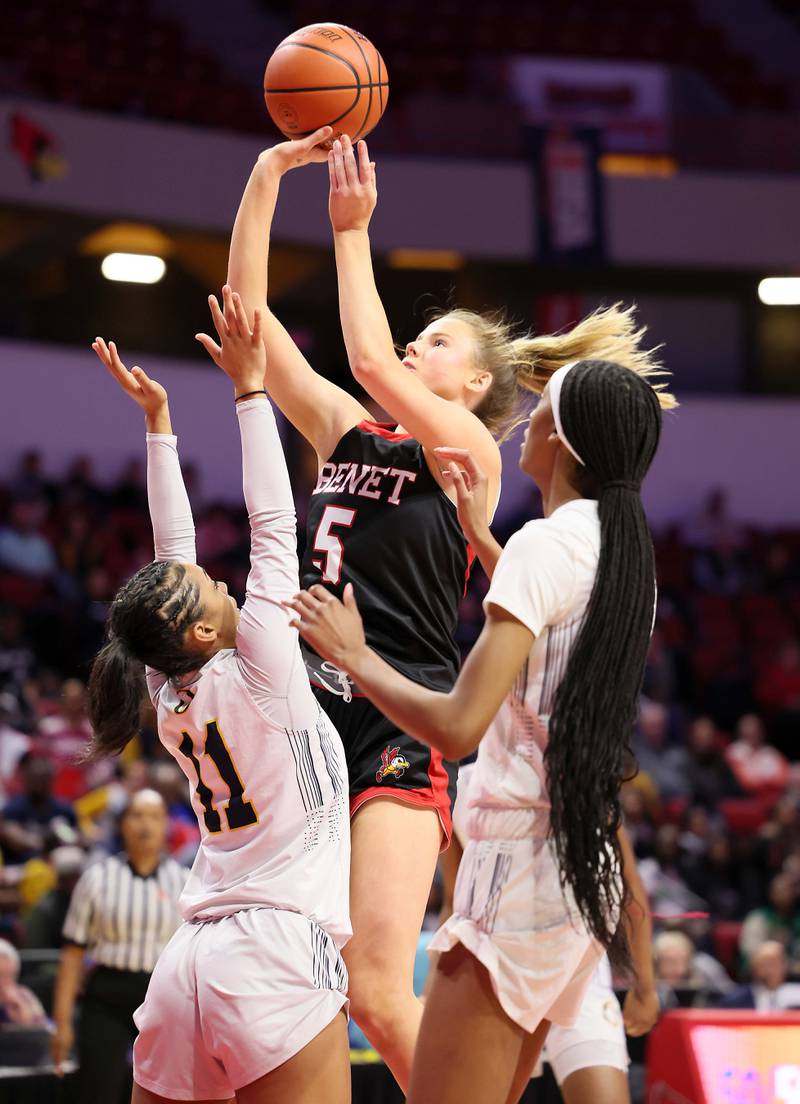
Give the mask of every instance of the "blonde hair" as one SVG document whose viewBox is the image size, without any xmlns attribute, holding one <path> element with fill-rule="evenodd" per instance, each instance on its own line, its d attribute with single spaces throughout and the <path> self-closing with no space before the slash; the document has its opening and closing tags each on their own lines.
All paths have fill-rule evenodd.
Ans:
<svg viewBox="0 0 800 1104">
<path fill-rule="evenodd" d="M 674 409 L 678 404 L 664 382 L 652 382 L 668 374 L 656 356 L 659 347 L 647 349 L 641 345 L 647 327 L 637 325 L 634 305 L 625 308 L 620 302 L 611 306 L 599 308 L 564 333 L 535 335 L 530 332 L 515 335 L 514 326 L 503 312 L 483 314 L 460 308 L 436 312 L 435 319 L 451 318 L 469 325 L 475 335 L 479 367 L 493 375 L 492 385 L 474 412 L 500 441 L 509 435 L 524 414 L 522 390 L 541 394 L 551 375 L 564 364 L 580 360 L 607 360 L 630 369 L 648 380 L 656 391 L 662 409 Z"/>
</svg>

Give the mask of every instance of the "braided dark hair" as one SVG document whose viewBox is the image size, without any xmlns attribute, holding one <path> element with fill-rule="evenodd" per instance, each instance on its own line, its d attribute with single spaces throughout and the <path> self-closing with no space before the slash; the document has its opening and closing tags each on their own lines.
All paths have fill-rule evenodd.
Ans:
<svg viewBox="0 0 800 1104">
<path fill-rule="evenodd" d="M 138 571 L 117 593 L 111 605 L 107 623 L 107 642 L 95 658 L 88 685 L 88 712 L 94 736 L 85 756 L 90 760 L 120 753 L 139 730 L 141 706 L 145 691 L 144 666 L 149 666 L 170 677 L 176 677 L 196 669 L 202 661 L 197 654 L 187 650 L 183 639 L 186 629 L 203 616 L 198 587 L 188 576 L 184 565 L 174 561 L 152 562 Z"/>
<path fill-rule="evenodd" d="M 622 865 L 617 835 L 621 819 L 619 789 L 631 760 L 630 742 L 653 622 L 655 595 L 654 551 L 638 489 L 656 452 L 662 423 L 658 395 L 646 379 L 615 363 L 588 359 L 577 363 L 563 379 L 559 408 L 564 434 L 586 465 L 576 469 L 576 482 L 582 489 L 591 485 L 598 502 L 601 540 L 597 572 L 587 611 L 555 700 L 545 757 L 551 806 L 551 827 L 564 887 L 568 886 L 590 931 L 609 952 L 616 966 L 631 966 L 624 924 L 616 924 L 627 895 L 619 875 Z"/>
</svg>

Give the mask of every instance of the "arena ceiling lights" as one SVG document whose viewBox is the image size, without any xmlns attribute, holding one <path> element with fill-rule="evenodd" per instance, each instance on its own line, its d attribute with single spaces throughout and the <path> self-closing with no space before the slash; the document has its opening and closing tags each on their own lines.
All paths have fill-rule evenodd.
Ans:
<svg viewBox="0 0 800 1104">
<path fill-rule="evenodd" d="M 769 277 L 761 280 L 758 287 L 758 295 L 761 302 L 766 305 L 775 306 L 795 306 L 800 305 L 800 277 Z"/>
<path fill-rule="evenodd" d="M 160 257 L 152 255 L 116 252 L 106 255 L 101 264 L 101 270 L 104 277 L 108 280 L 143 284 L 155 284 L 164 276 L 166 269 L 165 261 Z"/>
</svg>

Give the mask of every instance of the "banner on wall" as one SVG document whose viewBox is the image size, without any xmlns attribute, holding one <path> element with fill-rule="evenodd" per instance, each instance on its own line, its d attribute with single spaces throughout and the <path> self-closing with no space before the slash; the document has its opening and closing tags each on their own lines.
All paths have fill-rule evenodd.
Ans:
<svg viewBox="0 0 800 1104">
<path fill-rule="evenodd" d="M 564 125 L 595 128 L 602 133 L 604 150 L 615 152 L 665 153 L 669 146 L 669 122 L 670 74 L 664 66 L 646 63 L 611 62 L 535 57 L 515 57 L 508 62 L 507 77 L 509 90 L 522 110 L 525 121 L 534 126 Z"/>
<path fill-rule="evenodd" d="M 600 137 L 598 130 L 590 128 L 546 128 L 530 127 L 528 131 L 529 147 L 533 158 L 536 188 L 536 221 L 538 237 L 537 259 L 544 263 L 574 265 L 596 264 L 604 259 L 605 251 L 603 178 L 599 171 Z"/>
</svg>

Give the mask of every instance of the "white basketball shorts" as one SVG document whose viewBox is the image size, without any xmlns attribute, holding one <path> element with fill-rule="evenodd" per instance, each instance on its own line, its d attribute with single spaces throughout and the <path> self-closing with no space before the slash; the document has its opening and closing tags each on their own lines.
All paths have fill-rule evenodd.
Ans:
<svg viewBox="0 0 800 1104">
<path fill-rule="evenodd" d="M 610 969 L 607 958 L 603 957 L 589 984 L 577 1018 L 572 1028 L 553 1024 L 548 1034 L 542 1058 L 551 1065 L 559 1087 L 573 1073 L 581 1069 L 599 1066 L 611 1067 L 626 1072 L 629 1064 L 628 1053 L 621 1008 L 613 989 Z"/>
<path fill-rule="evenodd" d="M 497 1001 L 512 1020 L 532 1033 L 543 1019 L 569 1027 L 578 1016 L 583 997 L 603 951 L 591 936 L 574 908 L 568 909 L 559 881 L 557 865 L 548 841 L 527 836 L 516 839 L 484 839 L 468 841 L 459 869 L 454 896 L 454 913 L 433 938 L 429 950 L 444 953 L 460 942 L 480 961 L 489 973 Z"/>
<path fill-rule="evenodd" d="M 332 937 L 302 914 L 267 908 L 252 908 L 208 921 L 184 923 L 176 932 L 158 959 L 144 1003 L 133 1016 L 139 1032 L 134 1048 L 134 1079 L 141 1087 L 174 1100 L 229 1100 L 235 1092 L 280 1066 L 313 1040 L 347 1004 L 347 973 Z"/>
</svg>

